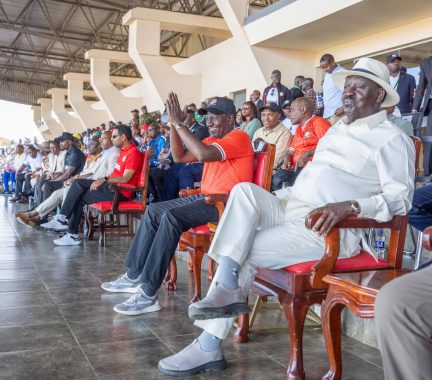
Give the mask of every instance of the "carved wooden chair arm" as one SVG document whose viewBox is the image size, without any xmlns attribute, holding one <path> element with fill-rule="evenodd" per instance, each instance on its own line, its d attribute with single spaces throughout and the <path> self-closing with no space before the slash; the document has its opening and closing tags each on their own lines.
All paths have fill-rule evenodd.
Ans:
<svg viewBox="0 0 432 380">
<path fill-rule="evenodd" d="M 406 227 L 407 220 L 407 216 L 394 216 L 390 221 L 384 222 L 379 222 L 373 219 L 362 218 L 352 215 L 336 224 L 336 225 L 328 235 L 324 237 L 325 241 L 325 252 L 323 256 L 312 268 L 311 285 L 317 288 L 326 288 L 327 284 L 322 281 L 323 277 L 334 271 L 334 266 L 339 255 L 340 247 L 340 238 L 339 229 L 344 228 L 388 228 L 394 231 L 401 230 Z M 309 215 L 305 220 L 305 224 L 308 229 L 312 229 L 312 227 L 323 213 L 316 212 Z M 396 245 L 394 249 L 396 252 Z"/>
<path fill-rule="evenodd" d="M 422 244 L 423 242 L 423 247 L 428 250 L 432 250 L 432 226 L 430 226 L 425 229 L 423 233 Z"/>
<path fill-rule="evenodd" d="M 217 208 L 218 212 L 219 220 L 221 219 L 224 209 L 229 197 L 229 194 L 211 194 L 205 196 L 205 203 L 210 205 L 214 205 Z"/>
<path fill-rule="evenodd" d="M 193 195 L 196 195 L 201 193 L 201 190 L 199 189 L 181 189 L 178 194 L 179 194 L 179 197 L 185 197 Z"/>
</svg>

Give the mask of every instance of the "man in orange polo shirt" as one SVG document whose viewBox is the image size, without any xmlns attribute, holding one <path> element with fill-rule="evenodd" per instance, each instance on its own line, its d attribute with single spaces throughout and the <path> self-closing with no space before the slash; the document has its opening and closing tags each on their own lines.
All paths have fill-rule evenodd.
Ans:
<svg viewBox="0 0 432 380">
<path fill-rule="evenodd" d="M 119 183 L 135 185 L 138 183 L 142 164 L 142 155 L 132 142 L 133 139 L 131 129 L 125 125 L 117 125 L 113 131 L 111 136 L 114 146 L 120 149 L 120 153 L 117 159 L 114 170 L 109 177 L 95 180 L 83 179 L 78 179 L 73 182 L 63 203 L 60 213 L 50 223 L 49 228 L 56 231 L 63 231 L 68 224 L 68 233 L 62 237 L 53 241 L 57 245 L 80 245 L 80 238 L 78 234 L 78 228 L 83 212 L 82 204 L 90 204 L 102 201 L 112 201 L 114 198 L 114 192 L 109 185 Z M 130 199 L 132 192 L 128 190 L 120 190 L 120 200 L 126 200 Z"/>
<path fill-rule="evenodd" d="M 169 264 L 173 256 L 181 234 L 191 228 L 218 220 L 218 213 L 215 206 L 206 204 L 204 200 L 205 194 L 228 193 L 238 182 L 252 182 L 254 153 L 248 135 L 244 132 L 233 127 L 236 110 L 232 100 L 218 97 L 212 100 L 206 109 L 200 109 L 198 113 L 207 115 L 206 122 L 210 136 L 202 141 L 190 132 L 189 128 L 183 122 L 186 118 L 181 109 L 176 95 L 171 93 L 167 101 L 167 106 L 171 124 L 170 142 L 174 161 L 182 163 L 193 162 L 204 162 L 201 190 L 201 194 L 158 203 L 150 204 L 139 227 L 125 260 L 127 271 L 116 280 L 102 284 L 102 288 L 107 291 L 122 293 L 135 293 L 131 298 L 113 308 L 116 312 L 127 315 L 134 315 L 161 310 L 157 297 L 157 291 L 161 285 Z"/>
<path fill-rule="evenodd" d="M 272 179 L 272 190 L 278 190 L 282 188 L 283 183 L 287 183 L 290 187 L 294 184 L 295 180 L 301 171 L 312 159 L 319 140 L 324 136 L 327 131 L 331 126 L 330 122 L 318 116 L 313 116 L 314 107 L 313 103 L 307 97 L 301 97 L 293 101 L 290 110 L 290 118 L 293 125 L 298 125 L 296 132 L 288 150 L 287 155 L 280 171 L 275 174 Z"/>
</svg>

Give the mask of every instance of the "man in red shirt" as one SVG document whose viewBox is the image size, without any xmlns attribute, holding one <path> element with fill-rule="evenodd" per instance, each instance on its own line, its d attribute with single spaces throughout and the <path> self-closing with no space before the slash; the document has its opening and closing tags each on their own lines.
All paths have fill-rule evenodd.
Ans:
<svg viewBox="0 0 432 380">
<path fill-rule="evenodd" d="M 95 180 L 83 179 L 78 179 L 74 181 L 63 203 L 60 213 L 52 221 L 49 228 L 56 231 L 64 230 L 65 225 L 68 225 L 68 233 L 59 239 L 54 240 L 55 245 L 80 245 L 80 238 L 78 234 L 78 228 L 83 212 L 82 204 L 90 204 L 102 201 L 112 201 L 114 198 L 114 191 L 110 189 L 110 184 L 122 183 L 127 184 L 136 185 L 139 179 L 142 162 L 142 155 L 132 142 L 132 133 L 130 127 L 123 125 L 117 125 L 113 131 L 111 138 L 114 144 L 120 151 L 114 170 L 109 177 Z M 129 200 L 132 192 L 127 190 L 120 190 L 120 200 Z"/>
<path fill-rule="evenodd" d="M 272 179 L 272 190 L 274 191 L 282 188 L 283 183 L 287 183 L 291 187 L 297 178 L 301 171 L 312 158 L 319 141 L 331 126 L 330 122 L 318 116 L 313 116 L 314 106 L 310 99 L 305 97 L 301 97 L 293 101 L 290 110 L 290 118 L 293 125 L 298 125 L 293 139 L 288 150 L 287 155 L 280 171 L 275 174 Z"/>
<path fill-rule="evenodd" d="M 234 186 L 241 182 L 251 182 L 253 177 L 253 166 L 254 154 L 248 135 L 244 132 L 233 127 L 236 110 L 232 100 L 218 97 L 211 101 L 206 109 L 200 109 L 199 114 L 206 114 L 206 121 L 210 136 L 202 141 L 192 133 L 184 122 L 186 115 L 182 112 L 176 94 L 170 93 L 167 102 L 167 107 L 171 124 L 170 136 L 171 150 L 175 162 L 185 163 L 190 162 L 204 162 L 202 181 L 201 194 L 185 197 L 164 202 L 150 204 L 139 227 L 125 260 L 127 272 L 112 282 L 103 283 L 102 288 L 107 291 L 119 293 L 135 293 L 131 298 L 113 308 L 116 312 L 127 315 L 134 315 L 161 310 L 157 297 L 157 291 L 161 285 L 169 264 L 174 254 L 181 234 L 191 228 L 218 220 L 218 213 L 215 206 L 206 204 L 204 200 L 205 194 L 229 193 Z"/>
</svg>

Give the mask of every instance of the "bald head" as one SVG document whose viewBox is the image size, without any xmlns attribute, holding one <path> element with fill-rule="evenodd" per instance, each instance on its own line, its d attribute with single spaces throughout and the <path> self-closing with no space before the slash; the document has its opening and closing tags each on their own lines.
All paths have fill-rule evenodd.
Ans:
<svg viewBox="0 0 432 380">
<path fill-rule="evenodd" d="M 112 134 L 113 133 L 109 130 L 105 131 L 104 131 L 101 136 L 100 141 L 102 149 L 105 150 L 111 148 L 113 145 L 112 138 L 111 140 Z"/>
<path fill-rule="evenodd" d="M 291 105 L 291 109 L 290 118 L 293 124 L 302 124 L 310 118 L 313 114 L 314 106 L 312 102 L 309 98 L 301 97 L 294 100 Z"/>
</svg>

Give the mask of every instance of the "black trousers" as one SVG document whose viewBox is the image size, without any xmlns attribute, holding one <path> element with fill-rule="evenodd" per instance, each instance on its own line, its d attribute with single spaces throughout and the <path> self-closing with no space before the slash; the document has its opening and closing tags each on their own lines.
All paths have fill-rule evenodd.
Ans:
<svg viewBox="0 0 432 380">
<path fill-rule="evenodd" d="M 63 181 L 58 181 L 52 180 L 54 181 L 48 181 L 43 184 L 42 191 L 42 198 L 41 203 L 49 198 L 53 192 L 57 190 L 62 188 L 64 183 Z"/>
<path fill-rule="evenodd" d="M 153 195 L 154 202 L 157 202 L 161 200 L 163 195 L 165 178 L 167 170 L 156 167 L 151 167 L 149 171 L 148 189 L 148 193 Z"/>
<path fill-rule="evenodd" d="M 292 186 L 294 183 L 297 177 L 300 173 L 302 169 L 303 168 L 297 168 L 297 170 L 288 170 L 282 169 L 278 171 L 273 175 L 272 179 L 271 190 L 274 191 L 281 189 L 283 187 L 283 183 L 286 182 L 288 183 L 288 186 Z"/>
<path fill-rule="evenodd" d="M 31 189 L 31 178 L 29 173 L 18 173 L 16 177 L 15 197 L 19 197 L 22 196 L 27 195 L 30 193 Z"/>
<path fill-rule="evenodd" d="M 150 204 L 145 213 L 125 260 L 125 265 L 128 270 L 128 276 L 133 279 L 140 277 L 143 283 L 142 287 L 147 295 L 151 296 L 155 294 L 161 285 L 182 233 L 190 228 L 219 220 L 216 207 L 205 203 L 203 195 L 193 195 L 193 196 L 176 199 L 164 202 Z"/>
<path fill-rule="evenodd" d="M 83 214 L 83 208 L 84 204 L 90 204 L 102 201 L 112 201 L 114 198 L 114 191 L 110 190 L 108 182 L 103 183 L 97 190 L 90 190 L 90 187 L 94 180 L 84 179 L 77 179 L 72 184 L 63 203 L 60 213 L 68 219 L 69 229 L 69 233 L 73 234 L 77 234 L 81 218 Z M 122 201 L 128 199 L 120 195 Z"/>
</svg>

